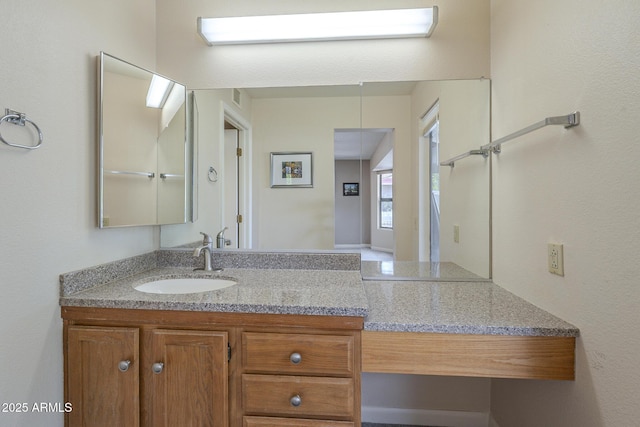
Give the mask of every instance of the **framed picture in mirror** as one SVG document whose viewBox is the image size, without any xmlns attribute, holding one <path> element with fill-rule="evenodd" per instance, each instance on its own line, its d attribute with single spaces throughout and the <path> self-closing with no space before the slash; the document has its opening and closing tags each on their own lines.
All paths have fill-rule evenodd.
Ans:
<svg viewBox="0 0 640 427">
<path fill-rule="evenodd" d="M 301 187 L 306 188 L 313 187 L 312 153 L 308 152 L 271 152 L 271 188 Z"/>
<path fill-rule="evenodd" d="M 359 183 L 343 183 L 343 196 L 359 196 Z"/>
</svg>

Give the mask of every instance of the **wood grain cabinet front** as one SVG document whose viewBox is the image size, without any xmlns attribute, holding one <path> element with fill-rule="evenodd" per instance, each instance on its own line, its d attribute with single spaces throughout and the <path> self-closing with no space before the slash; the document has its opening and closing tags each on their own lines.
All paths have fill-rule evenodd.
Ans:
<svg viewBox="0 0 640 427">
<path fill-rule="evenodd" d="M 257 415 L 289 416 L 304 418 L 320 418 L 350 420 L 354 413 L 354 386 L 352 378 L 308 377 L 273 375 L 262 375 L 244 374 L 242 381 L 242 391 L 246 414 Z"/>
<path fill-rule="evenodd" d="M 298 419 L 263 417 L 245 416 L 243 422 L 243 427 L 356 427 L 353 422 L 322 420 Z"/>
<path fill-rule="evenodd" d="M 104 426 L 151 427 L 197 426 L 202 427 L 360 427 L 361 318 L 301 315 L 275 315 L 68 307 L 63 307 L 65 363 L 65 401 L 72 404 L 73 410 L 65 415 L 65 426 L 70 427 L 100 427 Z"/>
<path fill-rule="evenodd" d="M 66 367 L 66 402 L 72 403 L 72 411 L 65 413 L 65 423 L 69 426 L 139 426 L 140 403 L 139 398 L 139 330 L 135 328 L 70 326 L 67 330 Z"/>
<path fill-rule="evenodd" d="M 241 336 L 242 350 L 241 400 L 244 416 L 243 427 L 260 426 L 349 426 L 360 425 L 360 387 L 359 334 L 353 333 L 338 334 L 327 331 L 323 333 L 300 333 L 244 331 Z"/>
<path fill-rule="evenodd" d="M 144 361 L 143 377 L 144 383 L 143 394 L 146 408 L 145 425 L 157 427 L 192 426 L 225 427 L 229 426 L 228 405 L 228 368 L 227 349 L 228 337 L 227 332 L 209 331 L 190 331 L 155 329 L 145 332 L 145 346 Z"/>
<path fill-rule="evenodd" d="M 228 402 L 228 370 L 227 349 L 228 337 L 226 331 L 195 331 L 152 329 L 140 333 L 140 328 L 121 327 L 79 326 L 67 326 L 66 365 L 65 380 L 66 400 L 72 404 L 73 410 L 67 414 L 66 425 L 70 427 L 109 426 L 139 426 L 170 427 L 184 425 L 219 427 L 229 427 Z"/>
<path fill-rule="evenodd" d="M 242 334 L 243 364 L 245 371 L 271 373 L 284 373 L 298 375 L 340 376 L 352 376 L 354 372 L 354 340 L 352 336 L 304 334 L 258 333 L 246 332 Z"/>
</svg>

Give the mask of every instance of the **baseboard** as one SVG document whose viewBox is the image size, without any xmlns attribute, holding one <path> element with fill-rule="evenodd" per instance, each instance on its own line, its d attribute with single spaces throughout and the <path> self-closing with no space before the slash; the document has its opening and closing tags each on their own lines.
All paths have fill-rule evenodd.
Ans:
<svg viewBox="0 0 640 427">
<path fill-rule="evenodd" d="M 390 253 L 393 254 L 393 249 L 383 247 L 371 246 L 371 250 L 382 252 Z"/>
<path fill-rule="evenodd" d="M 403 424 L 433 426 L 462 427 L 489 427 L 490 414 L 481 412 L 457 411 L 431 410 L 391 408 L 368 407 L 362 406 L 362 421 L 365 422 L 387 424 Z"/>
<path fill-rule="evenodd" d="M 368 244 L 334 244 L 334 248 L 337 249 L 343 250 L 348 249 L 365 249 L 370 247 L 370 245 Z"/>
</svg>

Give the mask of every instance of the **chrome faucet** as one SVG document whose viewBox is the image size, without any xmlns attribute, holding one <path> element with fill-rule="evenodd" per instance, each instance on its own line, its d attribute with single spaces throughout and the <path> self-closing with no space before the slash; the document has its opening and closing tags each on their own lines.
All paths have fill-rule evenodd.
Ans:
<svg viewBox="0 0 640 427">
<path fill-rule="evenodd" d="M 213 241 L 211 237 L 207 234 L 203 232 L 199 232 L 204 236 L 203 241 L 203 245 L 194 249 L 193 256 L 195 257 L 199 257 L 204 249 L 204 253 L 205 265 L 203 270 L 208 271 L 213 271 L 211 263 L 211 254 L 213 247 Z"/>
<path fill-rule="evenodd" d="M 224 227 L 217 235 L 216 240 L 216 244 L 217 248 L 224 248 L 225 245 L 230 245 L 231 241 L 227 239 L 225 239 L 224 234 L 227 229 L 228 231 L 228 227 Z"/>
</svg>

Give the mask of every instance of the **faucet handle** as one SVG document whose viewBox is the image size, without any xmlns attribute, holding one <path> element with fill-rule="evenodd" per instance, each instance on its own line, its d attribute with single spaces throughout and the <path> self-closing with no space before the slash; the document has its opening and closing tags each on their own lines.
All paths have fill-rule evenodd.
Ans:
<svg viewBox="0 0 640 427">
<path fill-rule="evenodd" d="M 199 232 L 204 236 L 203 240 L 203 244 L 207 245 L 213 243 L 213 240 L 211 236 L 203 232 Z"/>
<path fill-rule="evenodd" d="M 224 234 L 227 229 L 228 231 L 228 227 L 225 226 L 217 235 L 217 238 L 224 238 Z"/>
</svg>

